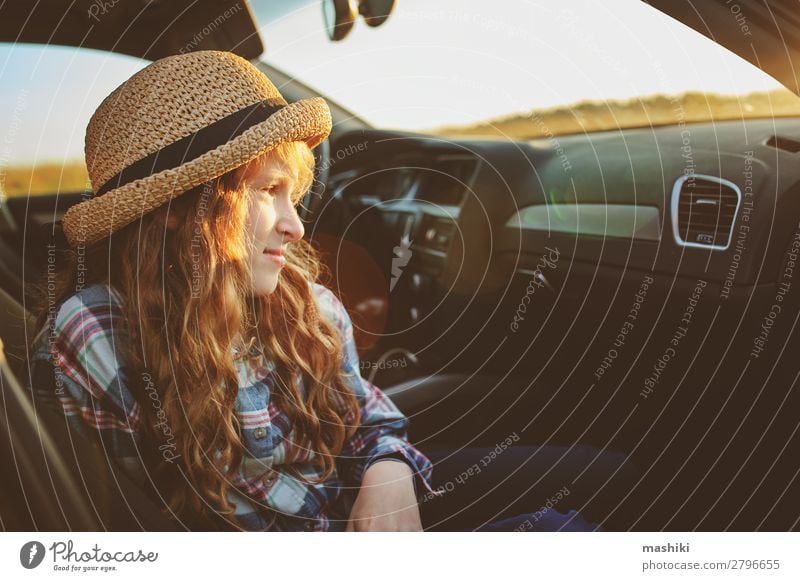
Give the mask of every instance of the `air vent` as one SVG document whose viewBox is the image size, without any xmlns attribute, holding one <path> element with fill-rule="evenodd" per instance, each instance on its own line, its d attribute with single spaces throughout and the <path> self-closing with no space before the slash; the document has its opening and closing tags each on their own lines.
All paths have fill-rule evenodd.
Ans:
<svg viewBox="0 0 800 581">
<path fill-rule="evenodd" d="M 783 150 L 792 153 L 796 153 L 800 152 L 800 142 L 789 138 L 774 135 L 767 139 L 765 143 L 768 146 Z"/>
<path fill-rule="evenodd" d="M 677 243 L 686 246 L 720 250 L 729 248 L 732 236 L 732 231 L 741 200 L 741 192 L 734 183 L 717 177 L 695 174 L 679 178 L 675 183 L 672 195 L 672 218 L 674 235 Z"/>
<path fill-rule="evenodd" d="M 423 171 L 420 184 L 414 195 L 415 199 L 437 205 L 460 206 L 475 177 L 479 160 L 475 157 L 463 155 L 440 155 L 431 162 L 428 171 Z"/>
</svg>

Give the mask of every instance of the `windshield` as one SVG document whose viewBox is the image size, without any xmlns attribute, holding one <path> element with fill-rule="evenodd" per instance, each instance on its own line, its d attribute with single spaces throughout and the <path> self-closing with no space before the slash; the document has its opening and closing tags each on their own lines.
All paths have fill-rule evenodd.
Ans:
<svg viewBox="0 0 800 581">
<path fill-rule="evenodd" d="M 517 138 L 537 137 L 547 133 L 571 133 L 615 128 L 740 118 L 796 115 L 800 109 L 800 99 L 762 71 L 709 39 L 638 0 L 545 2 L 465 0 L 399 0 L 385 25 L 370 29 L 360 17 L 347 38 L 333 43 L 326 36 L 320 3 L 298 1 L 276 13 L 269 3 L 252 3 L 266 47 L 263 60 L 300 80 L 379 127 L 455 135 L 492 135 Z"/>
</svg>

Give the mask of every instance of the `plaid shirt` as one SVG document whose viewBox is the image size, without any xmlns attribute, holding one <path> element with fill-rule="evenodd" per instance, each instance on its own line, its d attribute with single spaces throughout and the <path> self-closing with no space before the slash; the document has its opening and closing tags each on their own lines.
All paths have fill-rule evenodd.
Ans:
<svg viewBox="0 0 800 581">
<path fill-rule="evenodd" d="M 360 406 L 361 425 L 336 459 L 336 470 L 326 481 L 317 483 L 295 477 L 285 465 L 287 446 L 296 435 L 286 414 L 270 401 L 274 365 L 260 354 L 235 360 L 240 381 L 235 408 L 246 453 L 229 497 L 236 508 L 236 518 L 243 529 L 283 531 L 297 530 L 344 531 L 365 470 L 377 460 L 394 459 L 408 463 L 414 472 L 414 486 L 418 501 L 441 493 L 432 489 L 432 466 L 429 459 L 407 441 L 408 420 L 381 390 L 361 376 L 351 320 L 341 301 L 325 286 L 312 282 L 313 293 L 323 316 L 329 317 L 341 334 L 344 349 L 343 380 L 355 393 Z M 47 400 L 64 414 L 72 428 L 90 437 L 94 428 L 107 455 L 114 457 L 135 483 L 145 483 L 146 475 L 140 459 L 142 412 L 127 385 L 127 369 L 118 359 L 115 347 L 125 336 L 118 326 L 122 319 L 121 298 L 111 286 L 95 284 L 84 288 L 66 300 L 58 310 L 53 324 L 38 337 L 32 365 L 46 365 L 49 373 L 55 372 L 56 394 L 44 393 L 32 386 L 37 398 Z M 321 473 L 318 467 L 310 464 L 315 452 L 306 449 L 291 467 L 301 475 L 316 480 Z M 172 434 L 164 416 L 159 416 L 164 433 Z M 167 460 L 172 452 L 167 443 L 159 447 Z M 152 403 L 159 406 L 157 395 Z M 300 392 L 305 393 L 300 379 Z"/>
</svg>

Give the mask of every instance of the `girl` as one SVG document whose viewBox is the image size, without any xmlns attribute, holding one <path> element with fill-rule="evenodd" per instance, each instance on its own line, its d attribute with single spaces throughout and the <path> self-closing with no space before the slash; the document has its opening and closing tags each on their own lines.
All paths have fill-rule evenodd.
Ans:
<svg viewBox="0 0 800 581">
<path fill-rule="evenodd" d="M 53 373 L 57 389 L 37 393 L 63 412 L 74 429 L 97 438 L 108 456 L 161 503 L 166 514 L 189 528 L 259 530 L 423 530 L 420 502 L 443 496 L 433 488 L 431 460 L 407 441 L 407 419 L 377 387 L 361 378 L 351 319 L 337 297 L 319 282 L 319 256 L 307 241 L 296 208 L 313 181 L 314 159 L 311 150 L 329 135 L 332 120 L 324 99 L 314 98 L 288 104 L 267 77 L 247 61 L 227 52 L 201 51 L 157 60 L 117 88 L 99 105 L 86 130 L 86 159 L 93 195 L 66 212 L 62 226 L 72 252 L 41 303 L 32 388 Z M 568 518 L 571 527 L 589 528 L 573 511 Z"/>
</svg>

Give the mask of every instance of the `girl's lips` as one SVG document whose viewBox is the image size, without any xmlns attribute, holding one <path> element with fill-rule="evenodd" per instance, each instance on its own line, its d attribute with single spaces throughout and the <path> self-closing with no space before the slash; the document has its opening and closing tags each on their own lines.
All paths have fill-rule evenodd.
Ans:
<svg viewBox="0 0 800 581">
<path fill-rule="evenodd" d="M 264 251 L 264 254 L 270 259 L 280 266 L 282 267 L 286 264 L 286 260 L 281 250 L 268 250 L 270 249 Z"/>
</svg>

